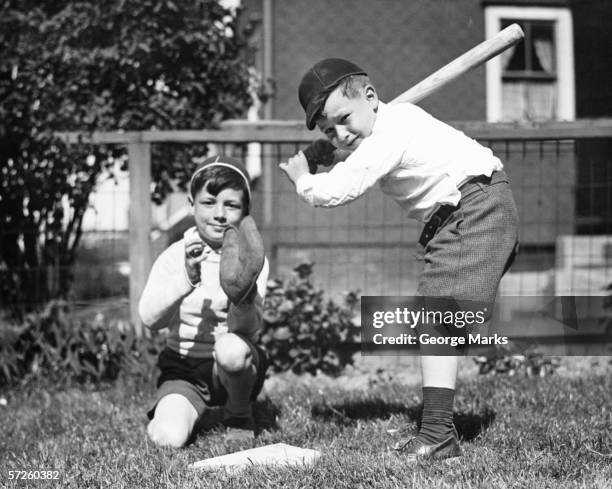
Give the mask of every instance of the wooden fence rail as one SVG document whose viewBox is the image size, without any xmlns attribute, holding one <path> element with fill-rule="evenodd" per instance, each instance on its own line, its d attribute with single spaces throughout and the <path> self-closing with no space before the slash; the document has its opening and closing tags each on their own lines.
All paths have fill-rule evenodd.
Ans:
<svg viewBox="0 0 612 489">
<path fill-rule="evenodd" d="M 324 137 L 319 133 L 307 130 L 302 121 L 277 121 L 273 120 L 253 122 L 238 120 L 230 120 L 222 123 L 220 129 L 105 132 L 82 133 L 76 132 L 57 133 L 68 143 L 116 144 L 150 143 L 241 142 L 280 143 L 309 142 L 318 137 Z M 547 139 L 554 140 L 584 138 L 606 138 L 612 135 L 612 118 L 608 119 L 583 119 L 575 121 L 554 121 L 543 123 L 490 123 L 479 121 L 465 121 L 449 122 L 453 126 L 476 139 L 499 140 L 540 140 Z"/>
</svg>

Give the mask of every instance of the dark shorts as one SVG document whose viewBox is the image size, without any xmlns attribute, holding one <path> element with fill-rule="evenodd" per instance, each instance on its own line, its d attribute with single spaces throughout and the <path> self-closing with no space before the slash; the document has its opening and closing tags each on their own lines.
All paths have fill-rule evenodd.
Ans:
<svg viewBox="0 0 612 489">
<path fill-rule="evenodd" d="M 471 180 L 460 188 L 462 196 L 459 205 L 444 217 L 423 247 L 424 267 L 419 279 L 417 294 L 425 300 L 441 297 L 449 298 L 457 301 L 458 307 L 473 308 L 481 308 L 483 304 L 493 304 L 502 275 L 510 268 L 518 249 L 518 215 L 508 178 L 504 171 L 496 171 L 491 177 L 481 176 Z"/>
<path fill-rule="evenodd" d="M 180 354 L 166 347 L 160 354 L 158 360 L 158 366 L 161 371 L 157 384 L 157 390 L 153 405 L 147 414 L 149 419 L 153 418 L 157 403 L 165 396 L 171 394 L 180 394 L 187 398 L 197 411 L 198 416 L 202 415 L 207 407 L 224 405 L 227 399 L 227 393 L 214 372 L 214 359 L 210 358 L 204 359 L 190 358 Z M 253 362 L 257 372 L 257 380 L 250 398 L 254 401 L 263 388 L 268 362 L 266 352 L 245 338 L 241 337 L 251 348 Z"/>
</svg>

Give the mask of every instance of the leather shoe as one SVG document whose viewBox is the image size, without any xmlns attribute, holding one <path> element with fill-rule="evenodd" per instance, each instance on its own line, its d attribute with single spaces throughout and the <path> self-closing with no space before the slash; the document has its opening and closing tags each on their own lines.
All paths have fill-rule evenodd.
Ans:
<svg viewBox="0 0 612 489">
<path fill-rule="evenodd" d="M 440 442 L 435 444 L 428 444 L 416 437 L 406 440 L 400 441 L 394 446 L 394 450 L 402 452 L 402 455 L 405 455 L 408 462 L 415 462 L 419 460 L 436 460 L 456 457 L 461 456 L 462 452 L 459 445 L 457 432 L 454 430 L 452 435 Z"/>
<path fill-rule="evenodd" d="M 252 416 L 251 416 L 241 418 L 237 417 L 228 417 L 223 420 L 223 424 L 226 426 L 225 441 L 228 442 L 247 442 L 253 440 L 255 437 L 255 424 Z"/>
</svg>

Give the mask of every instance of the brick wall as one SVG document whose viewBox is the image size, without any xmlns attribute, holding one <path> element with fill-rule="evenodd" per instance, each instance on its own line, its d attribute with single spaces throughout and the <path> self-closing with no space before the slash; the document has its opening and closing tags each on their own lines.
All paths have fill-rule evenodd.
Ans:
<svg viewBox="0 0 612 489">
<path fill-rule="evenodd" d="M 375 0 L 275 0 L 273 23 L 274 40 L 273 70 L 278 90 L 274 102 L 274 117 L 281 119 L 302 119 L 302 111 L 297 100 L 297 88 L 302 75 L 314 62 L 326 57 L 344 57 L 350 59 L 368 71 L 383 100 L 389 100 L 418 82 L 426 76 L 484 39 L 484 26 L 483 11 L 478 0 Z M 482 67 L 461 78 L 419 104 L 435 115 L 446 120 L 481 120 L 485 118 L 485 75 Z M 258 2 L 245 2 L 251 6 Z"/>
</svg>

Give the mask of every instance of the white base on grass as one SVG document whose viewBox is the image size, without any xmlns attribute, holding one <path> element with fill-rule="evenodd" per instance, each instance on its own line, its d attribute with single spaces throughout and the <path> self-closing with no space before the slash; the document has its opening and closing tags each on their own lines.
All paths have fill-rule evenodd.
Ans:
<svg viewBox="0 0 612 489">
<path fill-rule="evenodd" d="M 320 452 L 315 450 L 301 448 L 282 443 L 273 444 L 206 459 L 194 463 L 190 466 L 195 469 L 214 470 L 224 468 L 230 471 L 236 471 L 252 465 L 308 465 L 312 463 L 320 457 Z"/>
</svg>

